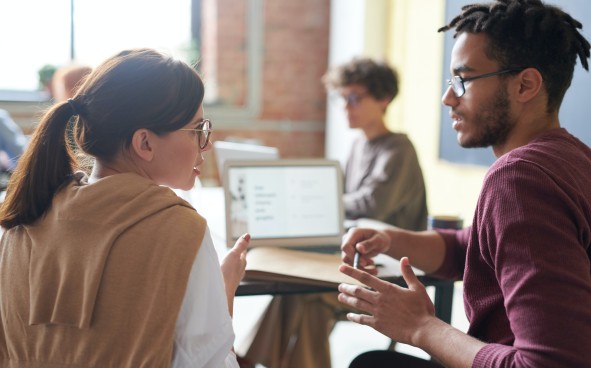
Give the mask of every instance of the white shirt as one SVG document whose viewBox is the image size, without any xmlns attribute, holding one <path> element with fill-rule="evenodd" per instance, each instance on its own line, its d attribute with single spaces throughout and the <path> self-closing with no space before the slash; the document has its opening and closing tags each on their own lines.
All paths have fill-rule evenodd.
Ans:
<svg viewBox="0 0 591 368">
<path fill-rule="evenodd" d="M 210 234 L 209 227 L 207 227 L 202 244 L 192 267 L 186 292 L 176 324 L 172 368 L 202 368 L 239 368 L 235 354 L 231 351 L 234 341 L 234 334 L 225 291 L 225 287 L 218 257 Z"/>
</svg>

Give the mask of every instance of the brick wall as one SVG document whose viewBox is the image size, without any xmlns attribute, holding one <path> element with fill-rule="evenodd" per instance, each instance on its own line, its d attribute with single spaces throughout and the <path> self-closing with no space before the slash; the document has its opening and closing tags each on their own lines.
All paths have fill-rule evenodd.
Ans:
<svg viewBox="0 0 591 368">
<path fill-rule="evenodd" d="M 292 1 L 286 0 L 265 1 L 264 73 L 262 81 L 263 85 L 263 100 L 262 119 L 289 119 L 295 121 L 306 120 L 317 121 L 325 119 L 325 93 L 320 80 L 327 67 L 328 59 L 329 1 L 305 0 Z"/>
<path fill-rule="evenodd" d="M 326 94 L 320 79 L 326 70 L 328 63 L 329 18 L 330 0 L 274 0 L 263 2 L 263 39 L 262 70 L 260 80 L 261 96 L 258 116 L 254 116 L 254 121 L 234 122 L 231 129 L 219 128 L 219 124 L 215 125 L 214 139 L 222 140 L 227 137 L 259 140 L 261 144 L 279 147 L 281 157 L 287 158 L 300 157 L 324 157 L 326 108 Z M 247 47 L 244 35 L 245 23 L 245 1 L 225 0 L 204 0 L 204 6 L 217 6 L 217 21 L 203 20 L 204 47 L 203 52 L 204 67 L 203 73 L 207 82 L 209 71 L 217 73 L 215 88 L 220 102 L 229 102 L 240 106 L 246 102 L 246 86 L 240 83 L 245 80 Z M 214 153 L 208 153 L 202 172 L 204 181 L 217 181 Z M 217 59 L 212 63 L 211 55 Z"/>
</svg>

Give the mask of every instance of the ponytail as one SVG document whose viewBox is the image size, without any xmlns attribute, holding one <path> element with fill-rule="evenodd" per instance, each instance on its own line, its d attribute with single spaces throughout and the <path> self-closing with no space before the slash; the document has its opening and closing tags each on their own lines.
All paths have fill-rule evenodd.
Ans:
<svg viewBox="0 0 591 368">
<path fill-rule="evenodd" d="M 50 108 L 44 116 L 37 127 L 26 150 L 19 160 L 17 166 L 10 179 L 5 200 L 0 208 L 0 225 L 5 229 L 9 229 L 18 225 L 30 224 L 34 222 L 44 214 L 50 206 L 55 193 L 71 176 L 78 165 L 75 157 L 67 142 L 66 133 L 66 128 L 72 115 L 78 112 L 73 108 L 74 102 L 69 101 L 57 104 Z"/>
<path fill-rule="evenodd" d="M 107 59 L 87 77 L 72 99 L 56 104 L 47 111 L 35 131 L 27 149 L 20 159 L 9 183 L 6 198 L 0 209 L 0 226 L 9 229 L 18 225 L 31 224 L 43 216 L 50 207 L 55 193 L 70 180 L 74 171 L 81 168 L 70 144 L 68 122 L 72 116 L 79 116 L 73 132 L 78 148 L 87 156 L 107 162 L 115 158 L 128 148 L 134 133 L 139 129 L 148 129 L 158 135 L 163 135 L 181 128 L 192 120 L 203 100 L 204 92 L 203 83 L 195 69 L 185 63 L 151 49 L 133 49 L 123 51 Z"/>
</svg>

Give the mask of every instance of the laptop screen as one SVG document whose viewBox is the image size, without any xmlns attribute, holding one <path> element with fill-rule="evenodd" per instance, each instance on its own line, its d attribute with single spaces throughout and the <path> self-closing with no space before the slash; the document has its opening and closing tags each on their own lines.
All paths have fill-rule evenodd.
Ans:
<svg viewBox="0 0 591 368">
<path fill-rule="evenodd" d="M 340 243 L 343 232 L 342 177 L 340 165 L 337 161 L 323 160 L 259 160 L 257 161 L 227 161 L 224 170 L 224 185 L 226 205 L 226 231 L 228 246 L 232 246 L 238 237 L 247 232 L 251 234 L 251 246 L 293 246 L 297 247 L 335 245 Z"/>
</svg>

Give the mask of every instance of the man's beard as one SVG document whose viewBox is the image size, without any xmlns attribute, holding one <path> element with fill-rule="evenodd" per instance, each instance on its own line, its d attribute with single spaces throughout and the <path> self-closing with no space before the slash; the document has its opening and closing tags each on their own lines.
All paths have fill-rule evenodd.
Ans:
<svg viewBox="0 0 591 368">
<path fill-rule="evenodd" d="M 480 112 L 476 114 L 473 120 L 476 134 L 468 140 L 460 144 L 465 148 L 470 148 L 494 146 L 504 144 L 516 123 L 510 116 L 509 111 L 509 100 L 504 83 L 499 88 L 492 101 L 487 105 L 482 108 Z"/>
</svg>

